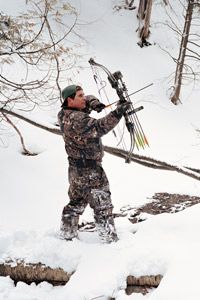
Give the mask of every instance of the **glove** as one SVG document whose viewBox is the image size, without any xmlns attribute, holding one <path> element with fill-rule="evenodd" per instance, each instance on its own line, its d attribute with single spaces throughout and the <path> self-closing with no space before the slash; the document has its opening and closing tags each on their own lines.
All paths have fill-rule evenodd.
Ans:
<svg viewBox="0 0 200 300">
<path fill-rule="evenodd" d="M 98 103 L 100 104 L 97 104 L 94 110 L 98 112 L 98 113 L 102 111 L 105 107 L 106 106 L 102 103 Z"/>
<path fill-rule="evenodd" d="M 114 111 L 111 112 L 116 116 L 116 117 L 120 119 L 126 111 L 130 109 L 131 107 L 131 102 L 129 101 L 128 101 L 121 103 L 122 102 L 118 102 L 117 107 Z"/>
<path fill-rule="evenodd" d="M 97 100 L 99 103 L 99 100 L 93 95 L 86 95 L 85 98 L 87 102 L 92 102 L 93 100 Z"/>
<path fill-rule="evenodd" d="M 102 111 L 105 107 L 105 105 L 98 100 L 95 96 L 91 95 L 87 95 L 85 98 L 86 100 L 86 104 L 90 111 L 93 110 L 98 112 L 98 113 Z"/>
</svg>

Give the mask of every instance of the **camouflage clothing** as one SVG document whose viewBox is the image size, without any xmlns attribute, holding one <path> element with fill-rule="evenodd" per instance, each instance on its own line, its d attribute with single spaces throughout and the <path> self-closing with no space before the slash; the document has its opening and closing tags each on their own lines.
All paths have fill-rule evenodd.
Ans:
<svg viewBox="0 0 200 300">
<path fill-rule="evenodd" d="M 64 207 L 62 217 L 62 227 L 63 235 L 68 239 L 75 237 L 77 234 L 79 217 L 84 211 L 88 203 L 94 211 L 94 217 L 96 225 L 97 230 L 103 242 L 110 242 L 117 239 L 112 213 L 113 207 L 111 203 L 109 185 L 106 175 L 103 169 L 100 164 L 93 168 L 92 167 L 86 168 L 78 168 L 75 166 L 69 165 L 69 181 L 70 185 L 68 195 L 69 193 L 70 203 Z"/>
<path fill-rule="evenodd" d="M 106 134 L 116 126 L 119 120 L 112 112 L 105 117 L 97 120 L 89 116 L 89 114 L 84 112 L 73 109 L 63 109 L 58 113 L 58 118 L 61 129 L 65 143 L 65 148 L 67 153 L 69 157 L 76 159 L 90 159 L 98 161 L 101 161 L 103 156 L 103 149 L 102 144 L 101 137 Z"/>
<path fill-rule="evenodd" d="M 109 184 L 107 177 L 101 165 L 101 161 L 103 156 L 103 150 L 101 137 L 115 127 L 122 116 L 118 117 L 112 112 L 105 117 L 97 120 L 90 117 L 88 113 L 74 109 L 62 109 L 58 115 L 58 119 L 65 143 L 65 148 L 68 155 L 69 163 L 69 172 L 68 176 L 70 185 L 68 195 L 69 193 L 70 202 L 63 208 L 61 227 L 61 231 L 65 239 L 70 239 L 77 236 L 77 235 L 79 217 L 83 212 L 88 203 L 94 211 L 94 217 L 97 230 L 103 242 L 109 242 L 118 240 L 115 228 L 112 212 L 113 206 L 111 202 Z"/>
</svg>

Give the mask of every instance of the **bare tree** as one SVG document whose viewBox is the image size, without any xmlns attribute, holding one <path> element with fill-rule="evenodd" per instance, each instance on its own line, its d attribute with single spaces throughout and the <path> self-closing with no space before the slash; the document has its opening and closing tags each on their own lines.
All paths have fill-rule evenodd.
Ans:
<svg viewBox="0 0 200 300">
<path fill-rule="evenodd" d="M 77 20 L 78 16 L 76 10 L 70 4 L 63 0 L 26 0 L 26 12 L 17 16 L 11 16 L 0 13 L 0 108 L 5 108 L 11 112 L 14 108 L 26 111 L 32 110 L 37 106 L 48 106 L 54 104 L 61 99 L 61 89 L 60 85 L 64 81 L 69 83 L 74 72 L 78 71 L 77 62 L 80 58 L 80 54 L 76 54 L 79 46 L 84 41 L 77 32 Z M 7 116 L 0 113 L 0 124 L 5 121 L 15 129 L 20 136 L 24 153 L 29 153 L 25 147 L 22 135 L 16 125 Z"/>
<path fill-rule="evenodd" d="M 149 30 L 150 25 L 150 21 L 152 8 L 152 0 L 140 0 L 138 9 L 138 13 L 137 16 L 139 21 L 139 25 L 138 29 L 137 29 L 140 40 L 138 43 L 138 44 L 140 47 L 152 45 L 147 40 L 150 34 L 150 28 Z"/>
<path fill-rule="evenodd" d="M 75 54 L 74 49 L 77 45 L 77 38 L 73 40 L 73 36 L 77 37 L 75 29 L 77 18 L 77 14 L 75 9 L 64 1 L 54 0 L 45 0 L 41 1 L 33 0 L 27 0 L 27 12 L 16 17 L 0 14 L 0 62 L 1 66 L 0 81 L 1 85 L 0 92 L 0 103 L 1 107 L 10 104 L 10 107 L 19 103 L 32 110 L 36 105 L 54 102 L 60 97 L 60 83 L 65 75 L 65 81 L 71 77 L 67 73 L 75 64 L 79 56 Z M 70 34 L 71 39 L 70 43 L 66 41 Z M 71 46 L 74 42 L 75 47 Z"/>
<path fill-rule="evenodd" d="M 176 105 L 180 102 L 180 94 L 183 77 L 183 72 L 184 68 L 186 68 L 185 60 L 186 56 L 186 51 L 192 53 L 187 55 L 187 56 L 195 58 L 200 59 L 200 54 L 196 53 L 191 49 L 189 49 L 188 44 L 189 43 L 198 46 L 196 47 L 200 47 L 200 46 L 193 42 L 194 41 L 189 41 L 190 30 L 193 16 L 194 6 L 195 1 L 193 0 L 188 0 L 188 2 L 186 12 L 185 20 L 180 47 L 179 54 L 177 61 L 175 76 L 174 84 L 173 88 L 173 92 L 171 96 L 171 102 Z"/>
<path fill-rule="evenodd" d="M 53 103 L 59 99 L 61 93 L 60 84 L 64 78 L 70 80 L 69 70 L 75 65 L 79 55 L 75 53 L 75 49 L 80 41 L 79 37 L 75 30 L 77 19 L 76 9 L 64 1 L 54 0 L 26 0 L 27 11 L 19 16 L 13 17 L 0 14 L 0 63 L 1 67 L 0 78 L 0 107 L 8 106 L 11 108 L 19 104 L 21 109 L 32 109 L 38 104 L 46 105 Z"/>
</svg>

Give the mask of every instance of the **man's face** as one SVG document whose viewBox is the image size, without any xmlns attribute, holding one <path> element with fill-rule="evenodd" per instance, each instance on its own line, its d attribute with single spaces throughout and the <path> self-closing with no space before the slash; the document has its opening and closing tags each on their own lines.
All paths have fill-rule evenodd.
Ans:
<svg viewBox="0 0 200 300">
<path fill-rule="evenodd" d="M 77 91 L 74 99 L 73 99 L 69 97 L 68 98 L 68 107 L 80 109 L 81 110 L 85 108 L 86 107 L 86 103 L 85 96 L 83 90 L 78 90 L 80 91 Z"/>
</svg>

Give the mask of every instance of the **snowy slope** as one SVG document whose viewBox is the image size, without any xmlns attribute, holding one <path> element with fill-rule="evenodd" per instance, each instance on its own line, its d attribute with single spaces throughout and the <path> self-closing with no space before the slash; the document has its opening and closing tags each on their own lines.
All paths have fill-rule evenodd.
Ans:
<svg viewBox="0 0 200 300">
<path fill-rule="evenodd" d="M 17 135 L 11 130 L 2 138 L 5 146 L 0 147 L 1 184 L 0 213 L 0 263 L 9 258 L 22 258 L 29 263 L 41 261 L 52 267 L 61 267 L 70 272 L 76 270 L 67 285 L 63 287 L 53 287 L 45 282 L 37 286 L 20 283 L 15 287 L 11 279 L 0 277 L 0 299 L 16 300 L 51 299 L 83 300 L 95 298 L 104 299 L 108 296 L 114 296 L 117 300 L 132 299 L 171 300 L 179 298 L 183 300 L 190 299 L 194 300 L 199 299 L 198 280 L 200 240 L 199 235 L 200 222 L 199 218 L 200 206 L 197 205 L 177 214 L 164 214 L 153 217 L 142 223 L 133 225 L 124 218 L 117 218 L 116 225 L 120 240 L 117 244 L 101 245 L 96 233 L 80 233 L 80 240 L 66 243 L 57 238 L 62 208 L 67 203 L 67 161 L 62 138 L 35 128 L 17 120 L 18 127 L 22 130 L 28 149 L 41 153 L 37 156 L 27 157 L 20 154 L 21 146 Z M 98 95 L 87 60 L 92 56 L 112 71 L 121 70 L 130 92 L 134 91 L 153 81 L 153 86 L 147 90 L 137 94 L 132 99 L 135 105 L 142 105 L 146 108 L 138 115 L 150 142 L 150 148 L 139 152 L 144 155 L 157 158 L 178 165 L 199 168 L 199 140 L 194 128 L 200 128 L 199 109 L 199 90 L 193 91 L 193 85 L 185 86 L 181 106 L 175 107 L 169 102 L 169 88 L 173 82 L 169 76 L 176 69 L 170 58 L 160 47 L 168 49 L 178 54 L 177 41 L 166 27 L 159 28 L 159 22 L 165 18 L 157 7 L 153 14 L 151 42 L 156 44 L 144 49 L 138 48 L 135 31 L 137 24 L 135 13 L 123 11 L 118 14 L 112 12 L 112 2 L 96 0 L 78 1 L 70 1 L 78 7 L 81 20 L 87 20 L 90 24 L 83 26 L 81 31 L 88 41 L 84 64 L 87 68 L 74 80 L 85 88 L 85 93 Z M 200 195 L 200 185 L 198 181 L 174 172 L 153 170 L 136 164 L 126 164 L 120 159 L 105 153 L 103 165 L 110 181 L 113 202 L 116 213 L 123 205 L 139 206 L 149 201 L 149 197 L 158 192 L 167 192 Z M 145 296 L 139 295 L 125 296 L 126 278 L 129 274 L 137 276 L 160 274 L 164 276 L 158 288 Z M 32 116 L 50 125 L 56 120 L 58 108 L 47 111 L 42 111 Z M 102 140 L 107 145 L 116 146 L 116 141 L 111 133 Z M 87 208 L 82 218 L 88 221 L 93 220 L 91 209 Z M 111 102 L 117 98 L 108 87 Z M 14 11 L 8 0 L 6 8 Z"/>
</svg>

